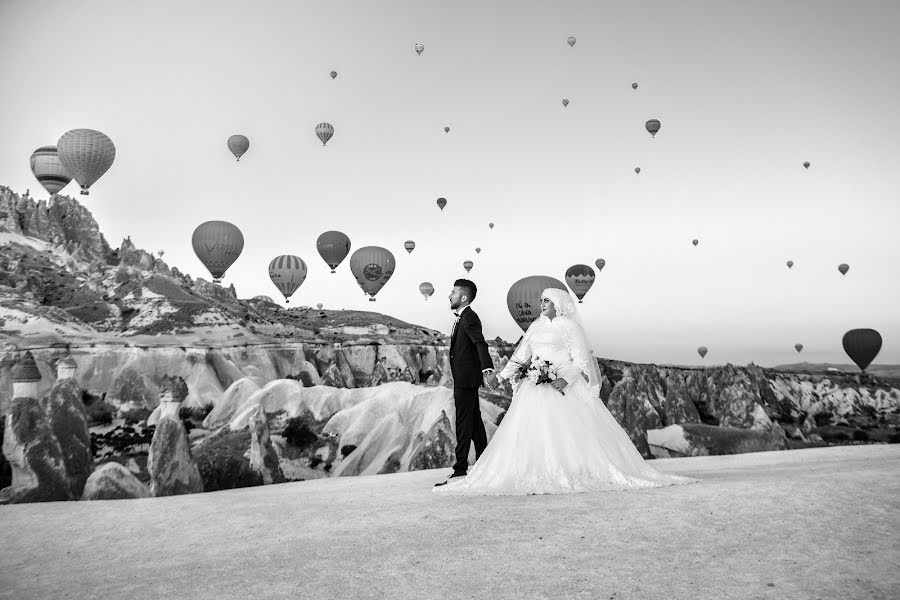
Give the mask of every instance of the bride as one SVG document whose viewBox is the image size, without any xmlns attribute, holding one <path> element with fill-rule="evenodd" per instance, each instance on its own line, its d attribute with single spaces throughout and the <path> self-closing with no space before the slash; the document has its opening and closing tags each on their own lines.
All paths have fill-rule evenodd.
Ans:
<svg viewBox="0 0 900 600">
<path fill-rule="evenodd" d="M 601 376 L 573 301 L 567 291 L 552 288 L 542 291 L 541 314 L 528 329 L 508 363 L 498 376 L 498 380 L 511 380 L 531 366 L 549 362 L 548 382 L 536 383 L 539 371 L 532 369 L 515 389 L 511 405 L 486 449 L 466 477 L 453 478 L 444 486 L 432 488 L 435 493 L 478 495 L 506 495 L 547 494 L 644 488 L 696 482 L 698 480 L 657 472 L 643 458 L 599 397 Z"/>
</svg>

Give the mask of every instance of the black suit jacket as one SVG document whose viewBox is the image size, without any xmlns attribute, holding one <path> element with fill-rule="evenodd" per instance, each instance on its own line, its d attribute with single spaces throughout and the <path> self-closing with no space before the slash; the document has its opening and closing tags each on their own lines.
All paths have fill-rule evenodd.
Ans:
<svg viewBox="0 0 900 600">
<path fill-rule="evenodd" d="M 472 308 L 468 307 L 461 314 L 456 330 L 451 337 L 449 356 L 452 374 L 455 388 L 477 388 L 483 385 L 482 371 L 494 367 L 486 342 L 483 336 L 481 321 Z"/>
</svg>

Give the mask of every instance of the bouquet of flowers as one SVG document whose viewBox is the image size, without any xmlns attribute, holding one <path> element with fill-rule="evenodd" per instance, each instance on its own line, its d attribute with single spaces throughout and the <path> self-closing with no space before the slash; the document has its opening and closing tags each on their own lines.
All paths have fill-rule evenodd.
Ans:
<svg viewBox="0 0 900 600">
<path fill-rule="evenodd" d="M 526 378 L 536 385 L 553 382 L 559 377 L 557 368 L 549 361 L 541 359 L 539 356 L 533 356 L 529 364 L 514 363 L 519 367 L 515 375 L 516 380 Z M 561 394 L 565 393 L 561 390 L 559 390 Z"/>
</svg>

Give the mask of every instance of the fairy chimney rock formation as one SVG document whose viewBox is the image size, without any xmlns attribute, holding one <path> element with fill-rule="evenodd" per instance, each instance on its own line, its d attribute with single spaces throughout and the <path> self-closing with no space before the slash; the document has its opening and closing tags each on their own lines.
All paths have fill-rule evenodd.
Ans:
<svg viewBox="0 0 900 600">
<path fill-rule="evenodd" d="M 77 368 L 77 364 L 71 356 L 68 356 L 58 362 L 56 366 L 57 368 L 57 381 L 69 379 L 74 377 Z"/>
</svg>

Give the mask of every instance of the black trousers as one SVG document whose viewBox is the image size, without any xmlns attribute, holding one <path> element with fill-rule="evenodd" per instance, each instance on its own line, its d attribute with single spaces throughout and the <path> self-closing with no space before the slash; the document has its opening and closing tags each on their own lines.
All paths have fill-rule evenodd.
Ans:
<svg viewBox="0 0 900 600">
<path fill-rule="evenodd" d="M 478 388 L 454 388 L 454 395 L 456 415 L 456 447 L 455 451 L 456 461 L 453 468 L 455 474 L 467 474 L 468 464 L 468 458 L 471 442 L 475 443 L 476 460 L 484 451 L 487 445 L 487 439 L 486 432 L 481 415 Z"/>
</svg>

